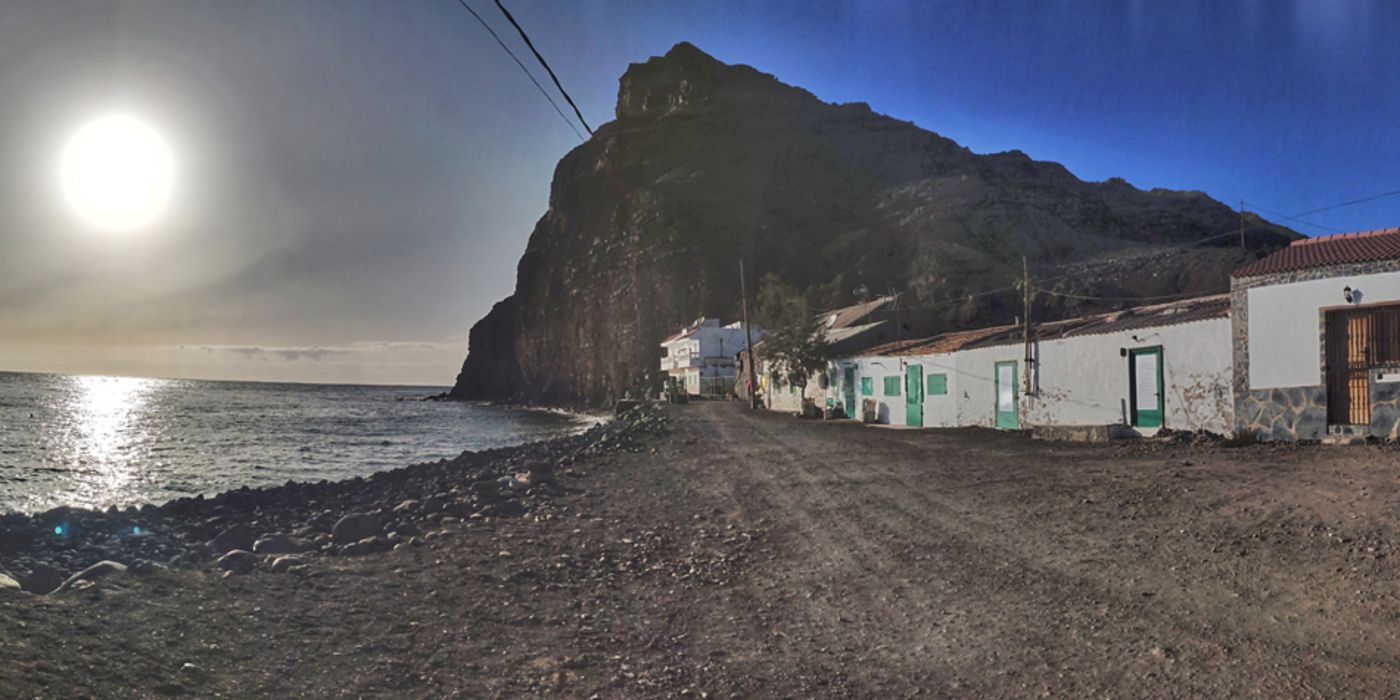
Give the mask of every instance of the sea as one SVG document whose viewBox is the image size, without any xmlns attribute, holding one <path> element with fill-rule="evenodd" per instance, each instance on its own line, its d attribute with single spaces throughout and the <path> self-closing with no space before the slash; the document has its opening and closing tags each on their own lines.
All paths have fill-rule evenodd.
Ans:
<svg viewBox="0 0 1400 700">
<path fill-rule="evenodd" d="M 486 449 L 545 439 L 584 430 L 596 421 L 578 415 L 481 404 L 420 400 L 445 389 L 440 387 L 295 384 L 16 373 L 0 373 L 0 512 L 35 513 L 60 505 L 99 509 L 162 502 L 173 498 L 300 481 L 337 480 Z"/>
</svg>

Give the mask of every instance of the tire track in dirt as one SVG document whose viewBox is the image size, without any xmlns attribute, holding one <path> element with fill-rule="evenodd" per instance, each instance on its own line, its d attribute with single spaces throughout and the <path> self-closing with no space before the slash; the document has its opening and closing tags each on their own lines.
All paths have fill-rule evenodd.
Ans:
<svg viewBox="0 0 1400 700">
<path fill-rule="evenodd" d="M 716 406 L 703 408 L 725 463 L 747 465 L 744 487 L 730 492 L 749 514 L 760 512 L 791 527 L 785 539 L 799 545 L 787 585 L 808 585 L 822 595 L 788 597 L 784 602 L 829 639 L 845 641 L 847 649 L 876 651 L 862 660 L 881 667 L 867 676 L 902 675 L 970 690 L 960 678 L 996 662 L 1000 653 L 982 657 L 950 646 L 970 640 L 986 643 L 989 630 L 1011 644 L 1016 666 L 1036 665 L 1058 677 L 1067 664 L 1088 659 L 1111 660 L 1119 669 L 1076 670 L 1077 688 L 1049 682 L 1043 689 L 1099 692 L 1124 687 L 1126 668 L 1159 678 L 1174 666 L 1200 666 L 1170 677 L 1201 692 L 1236 691 L 1319 695 L 1305 675 L 1395 677 L 1383 651 L 1318 658 L 1315 637 L 1266 621 L 1270 609 L 1240 606 L 1227 585 L 1198 585 L 1189 590 L 1161 583 L 1168 577 L 1152 566 L 1115 561 L 1112 567 L 1092 567 L 1049 535 L 1017 522 L 1015 508 L 978 513 L 970 504 L 987 505 L 976 498 L 910 483 L 909 455 L 928 455 L 929 441 L 908 439 L 891 430 L 853 436 L 844 426 L 818 426 L 828 433 L 814 437 L 808 425 Z M 1034 483 L 1036 475 L 978 481 L 980 489 L 1005 488 L 1008 483 Z M 1122 581 L 1151 581 L 1150 604 Z M 918 472 L 917 478 L 937 483 L 947 468 Z M 1110 625 L 1128 629 L 1128 637 L 1098 634 Z M 1027 455 L 992 449 L 990 461 Z M 1016 624 L 1017 619 L 1055 623 L 1051 629 Z M 918 649 L 942 648 L 951 655 L 938 660 Z M 1031 687 L 1002 684 L 996 689 L 1013 693 Z M 1270 657 L 1287 661 L 1264 670 Z M 1153 638 L 1171 641 L 1151 646 Z"/>
</svg>

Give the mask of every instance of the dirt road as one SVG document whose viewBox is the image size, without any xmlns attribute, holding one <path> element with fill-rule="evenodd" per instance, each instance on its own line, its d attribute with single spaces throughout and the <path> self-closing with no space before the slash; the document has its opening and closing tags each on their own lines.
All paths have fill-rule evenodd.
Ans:
<svg viewBox="0 0 1400 700">
<path fill-rule="evenodd" d="M 1048 444 L 993 431 L 916 431 L 803 421 L 720 402 L 672 407 L 672 433 L 645 440 L 637 450 L 581 465 L 562 481 L 572 492 L 536 519 L 464 524 L 423 548 L 350 559 L 320 559 L 306 576 L 174 574 L 111 582 L 68 597 L 0 602 L 0 622 L 7 630 L 0 676 L 23 696 L 190 694 L 360 696 L 588 696 L 1003 697 L 1385 697 L 1400 685 L 1400 453 L 1391 448 Z"/>
</svg>

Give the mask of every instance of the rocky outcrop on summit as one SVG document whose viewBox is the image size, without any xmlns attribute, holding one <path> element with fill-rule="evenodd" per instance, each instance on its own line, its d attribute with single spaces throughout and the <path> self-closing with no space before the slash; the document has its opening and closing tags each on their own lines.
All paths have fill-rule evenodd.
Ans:
<svg viewBox="0 0 1400 700">
<path fill-rule="evenodd" d="M 924 314 L 927 327 L 948 329 L 1009 321 L 1021 312 L 1019 291 L 999 289 L 1015 284 L 1025 254 L 1051 294 L 1037 293 L 1035 312 L 1040 319 L 1099 310 L 1116 302 L 1084 300 L 1076 296 L 1127 298 L 1225 291 L 1229 270 L 1287 243 L 1298 234 L 1250 216 L 1246 247 L 1238 245 L 1239 213 L 1201 193 L 1137 189 L 1121 179 L 1085 183 L 1057 163 L 1036 161 L 1017 151 L 982 156 L 914 124 L 874 113 L 864 104 L 831 104 L 747 66 L 725 65 L 685 42 L 663 56 L 630 66 L 621 79 L 615 119 L 562 159 L 555 171 L 548 210 L 537 224 L 518 267 L 516 290 L 472 329 L 468 356 L 450 396 L 463 399 L 502 399 L 559 404 L 598 404 L 655 386 L 660 337 L 682 323 L 703 315 L 736 317 L 739 303 L 737 259 L 746 257 L 752 281 L 771 271 L 804 289 L 816 305 L 849 304 L 853 288 L 905 291 L 911 314 Z"/>
</svg>

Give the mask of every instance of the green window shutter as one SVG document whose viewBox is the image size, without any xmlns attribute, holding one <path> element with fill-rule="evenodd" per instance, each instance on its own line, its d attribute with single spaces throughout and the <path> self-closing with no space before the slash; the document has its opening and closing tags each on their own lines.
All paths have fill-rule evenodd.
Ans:
<svg viewBox="0 0 1400 700">
<path fill-rule="evenodd" d="M 884 380 L 884 396 L 900 396 L 900 377 L 886 377 Z"/>
<path fill-rule="evenodd" d="M 862 396 L 871 396 L 874 394 L 873 385 L 873 378 L 869 377 L 862 377 L 861 382 Z"/>
<path fill-rule="evenodd" d="M 947 375 L 943 373 L 931 374 L 927 376 L 927 395 L 931 396 L 936 395 L 947 395 Z"/>
</svg>

